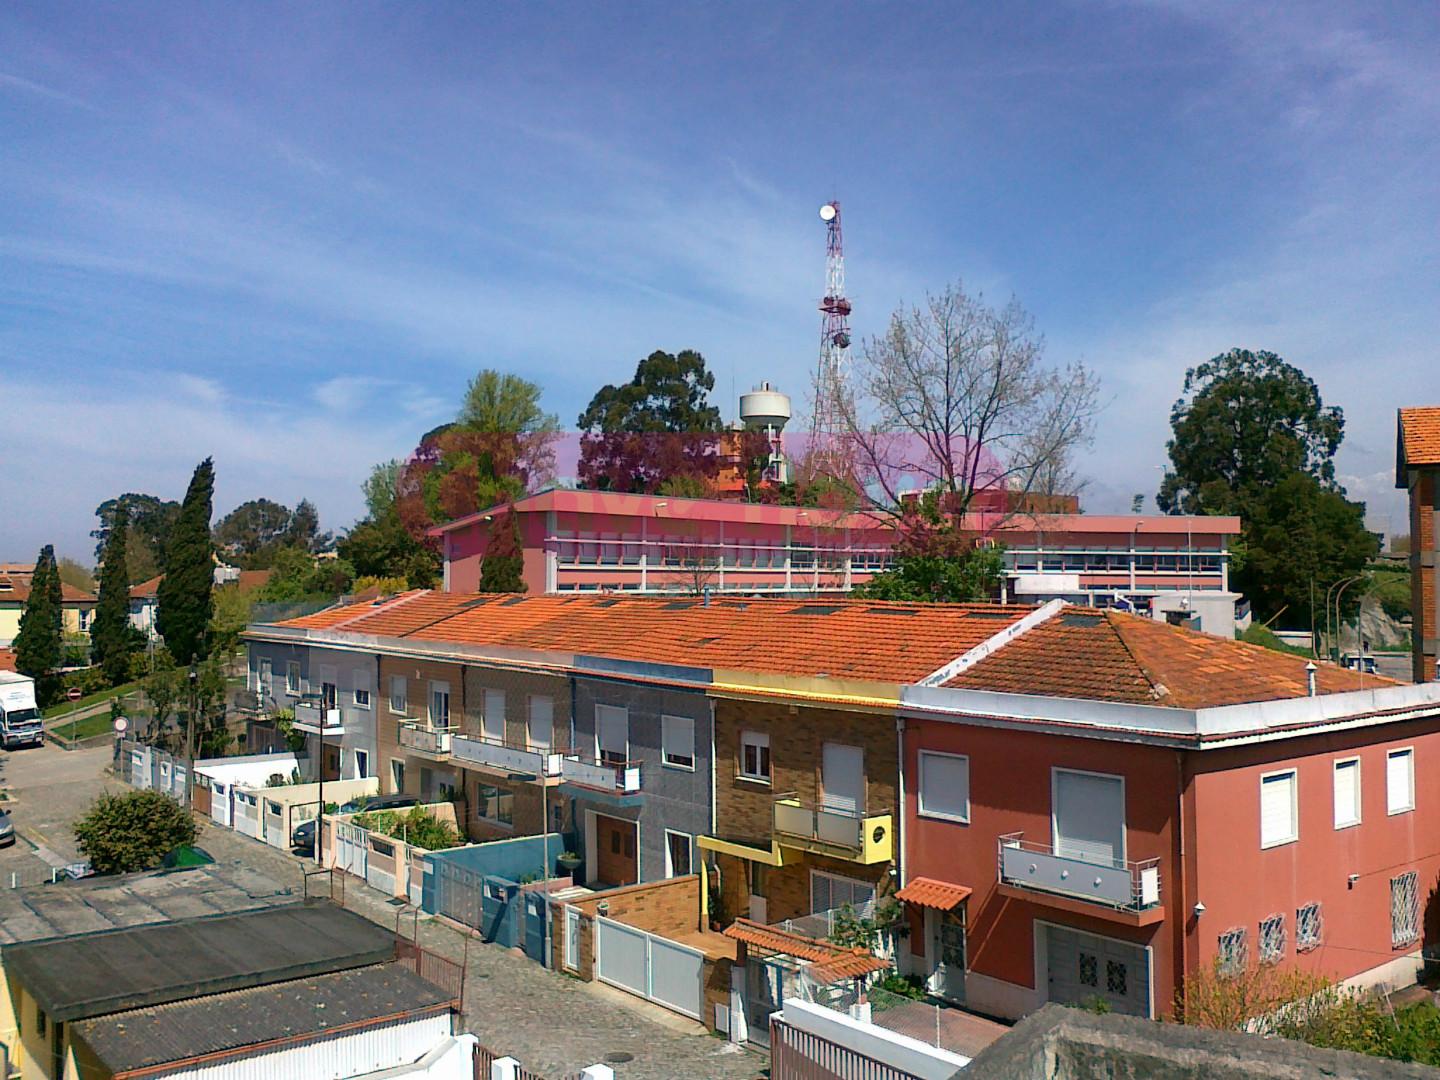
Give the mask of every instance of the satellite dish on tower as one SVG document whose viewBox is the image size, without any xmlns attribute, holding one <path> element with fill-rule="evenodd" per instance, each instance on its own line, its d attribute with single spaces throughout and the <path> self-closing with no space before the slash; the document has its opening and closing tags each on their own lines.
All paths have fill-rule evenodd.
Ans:
<svg viewBox="0 0 1440 1080">
<path fill-rule="evenodd" d="M 828 203 L 821 206 L 819 213 L 821 220 L 828 223 L 836 217 L 838 212 L 834 205 Z"/>
</svg>

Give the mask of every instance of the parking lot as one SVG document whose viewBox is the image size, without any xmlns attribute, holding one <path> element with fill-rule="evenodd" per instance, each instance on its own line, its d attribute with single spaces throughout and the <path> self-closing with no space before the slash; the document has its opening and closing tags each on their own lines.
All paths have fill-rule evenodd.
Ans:
<svg viewBox="0 0 1440 1080">
<path fill-rule="evenodd" d="M 0 885 L 26 884 L 48 879 L 51 869 L 81 859 L 71 828 L 102 790 L 124 786 L 104 774 L 112 759 L 109 746 L 67 752 L 49 742 L 39 747 L 0 752 L 0 785 L 9 790 L 10 798 L 4 805 L 10 812 L 18 835 L 15 845 L 0 849 Z"/>
</svg>

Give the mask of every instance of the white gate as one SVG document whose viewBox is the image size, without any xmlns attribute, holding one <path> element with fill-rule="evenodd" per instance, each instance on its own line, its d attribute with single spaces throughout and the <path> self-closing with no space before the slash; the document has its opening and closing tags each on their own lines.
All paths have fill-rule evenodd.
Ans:
<svg viewBox="0 0 1440 1080">
<path fill-rule="evenodd" d="M 336 868 L 363 879 L 367 877 L 367 832 L 362 828 L 347 822 L 335 822 L 335 838 Z"/>
<path fill-rule="evenodd" d="M 703 1013 L 703 976 L 704 954 L 698 949 L 598 916 L 595 922 L 595 974 L 600 980 L 662 1005 L 696 1020 L 701 1020 Z"/>
</svg>

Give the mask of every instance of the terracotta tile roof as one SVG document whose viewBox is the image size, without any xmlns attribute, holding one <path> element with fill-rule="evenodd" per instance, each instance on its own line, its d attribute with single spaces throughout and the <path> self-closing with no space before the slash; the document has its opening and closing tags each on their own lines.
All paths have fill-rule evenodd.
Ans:
<svg viewBox="0 0 1440 1080">
<path fill-rule="evenodd" d="M 27 602 L 30 595 L 31 587 L 29 578 L 13 577 L 0 575 L 0 603 L 14 603 L 23 604 Z M 62 581 L 62 604 L 94 604 L 97 598 L 91 594 Z"/>
<path fill-rule="evenodd" d="M 1173 626 L 1135 614 L 1070 607 L 995 652 L 947 684 L 956 687 L 1024 694 L 1078 698 L 1194 709 L 1304 696 L 1308 693 L 1306 658 Z M 1317 690 L 1322 694 L 1397 685 L 1393 680 L 1321 664 L 1317 673 Z"/>
<path fill-rule="evenodd" d="M 762 950 L 813 962 L 807 973 L 823 984 L 844 978 L 857 977 L 888 968 L 889 963 L 860 948 L 846 948 L 761 924 L 747 919 L 738 919 L 722 932 L 725 936 Z"/>
<path fill-rule="evenodd" d="M 965 901 L 974 891 L 969 887 L 926 877 L 916 877 L 895 894 L 897 899 L 914 905 L 948 911 Z"/>
<path fill-rule="evenodd" d="M 130 596 L 134 599 L 148 599 L 158 597 L 158 589 L 164 575 L 158 575 L 146 581 L 130 587 Z"/>
<path fill-rule="evenodd" d="M 1399 457 L 1402 463 L 1409 466 L 1440 464 L 1440 406 L 1400 408 L 1398 412 Z"/>
<path fill-rule="evenodd" d="M 403 637 L 416 632 L 463 609 L 465 605 L 476 600 L 473 596 L 437 593 L 426 590 L 415 590 L 376 602 L 362 602 L 336 606 L 308 615 L 274 624 L 282 627 L 310 629 L 343 629 L 348 632 L 373 636 Z"/>
<path fill-rule="evenodd" d="M 260 570 L 241 570 L 235 584 L 241 592 L 249 592 L 265 586 L 273 575 L 273 571 L 268 569 Z"/>
<path fill-rule="evenodd" d="M 15 654 L 13 650 L 8 648 L 0 648 L 0 671 L 15 671 Z"/>
</svg>

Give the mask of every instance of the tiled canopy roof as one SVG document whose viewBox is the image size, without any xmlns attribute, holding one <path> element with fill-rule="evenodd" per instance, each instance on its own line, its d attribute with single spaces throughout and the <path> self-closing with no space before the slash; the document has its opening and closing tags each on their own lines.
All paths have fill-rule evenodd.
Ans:
<svg viewBox="0 0 1440 1080">
<path fill-rule="evenodd" d="M 1410 466 L 1440 464 L 1440 406 L 1400 408 L 1399 413 L 1399 456 L 1403 464 Z"/>
<path fill-rule="evenodd" d="M 600 596 L 483 596 L 417 592 L 377 606 L 358 605 L 330 610 L 277 625 L 483 646 L 497 646 L 602 656 L 620 660 L 805 677 L 826 677 L 898 684 L 916 682 L 1031 612 L 1028 606 L 909 604 L 851 600 L 740 599 L 656 598 Z"/>
<path fill-rule="evenodd" d="M 969 887 L 925 877 L 916 877 L 896 893 L 896 899 L 918 906 L 933 908 L 944 911 L 950 910 L 966 900 L 974 891 Z"/>
<path fill-rule="evenodd" d="M 950 682 L 950 687 L 1197 709 L 1308 695 L 1307 658 L 1177 627 L 1137 615 L 1071 607 L 1010 642 Z M 1318 692 L 1324 694 L 1396 685 L 1392 680 L 1321 664 L 1316 672 Z"/>
<path fill-rule="evenodd" d="M 838 946 L 742 918 L 723 931 L 725 936 L 770 953 L 785 955 L 813 962 L 807 972 L 819 982 L 828 983 L 844 978 L 857 977 L 888 968 L 889 963 L 862 949 Z"/>
</svg>

